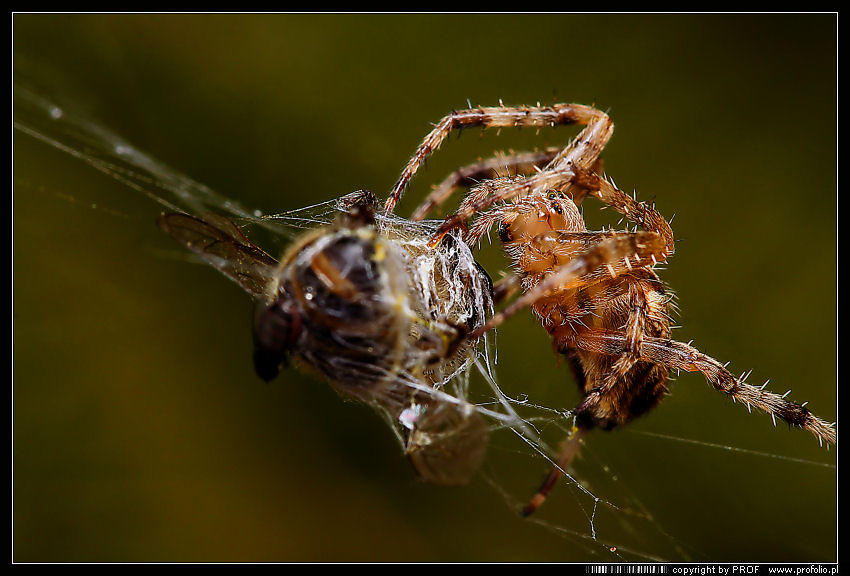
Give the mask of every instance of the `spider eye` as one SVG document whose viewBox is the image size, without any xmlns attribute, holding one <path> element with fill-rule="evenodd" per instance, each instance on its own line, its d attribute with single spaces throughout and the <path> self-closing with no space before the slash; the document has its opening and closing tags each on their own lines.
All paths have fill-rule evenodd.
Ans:
<svg viewBox="0 0 850 576">
<path fill-rule="evenodd" d="M 548 200 L 557 200 L 559 196 L 555 191 L 552 191 L 548 192 L 546 197 L 547 197 Z"/>
</svg>

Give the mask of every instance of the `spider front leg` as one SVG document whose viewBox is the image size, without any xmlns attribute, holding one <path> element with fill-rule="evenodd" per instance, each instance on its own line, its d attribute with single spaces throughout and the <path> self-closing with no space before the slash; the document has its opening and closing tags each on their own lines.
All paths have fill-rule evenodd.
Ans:
<svg viewBox="0 0 850 576">
<path fill-rule="evenodd" d="M 408 184 L 422 164 L 433 151 L 437 150 L 452 131 L 474 126 L 487 127 L 537 127 L 579 124 L 586 126 L 569 147 L 552 161 L 559 170 L 571 164 L 586 168 L 592 166 L 611 135 L 613 124 L 605 113 L 591 107 L 577 104 L 556 104 L 552 106 L 518 107 L 479 107 L 451 113 L 443 118 L 426 137 L 406 166 L 385 203 L 385 211 L 391 214 Z"/>
<path fill-rule="evenodd" d="M 423 219 L 434 209 L 447 201 L 458 188 L 470 188 L 478 185 L 482 181 L 501 176 L 513 176 L 531 174 L 550 162 L 561 152 L 561 148 L 550 148 L 540 152 L 534 152 L 506 155 L 499 154 L 488 159 L 462 167 L 451 174 L 435 187 L 425 200 L 417 207 L 410 219 L 414 221 L 419 221 Z"/>
<path fill-rule="evenodd" d="M 509 155 L 497 155 L 486 160 L 465 166 L 452 173 L 433 189 L 429 195 L 416 209 L 410 219 L 414 221 L 422 220 L 434 209 L 447 201 L 458 188 L 471 188 L 472 192 L 465 198 L 462 205 L 482 203 L 495 190 L 523 180 L 522 176 L 542 172 L 545 165 L 549 164 L 564 151 L 559 148 L 549 148 L 541 152 L 532 152 Z M 574 203 L 579 204 L 590 191 L 577 186 L 559 186 L 570 191 L 570 195 Z M 590 170 L 600 174 L 603 169 L 602 158 L 597 158 Z"/>
</svg>

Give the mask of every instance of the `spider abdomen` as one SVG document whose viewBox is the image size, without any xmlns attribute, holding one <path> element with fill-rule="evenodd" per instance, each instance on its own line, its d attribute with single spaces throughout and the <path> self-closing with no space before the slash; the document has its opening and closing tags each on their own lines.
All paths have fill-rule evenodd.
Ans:
<svg viewBox="0 0 850 576">
<path fill-rule="evenodd" d="M 604 387 L 606 391 L 577 414 L 579 425 L 588 428 L 596 427 L 609 430 L 646 413 L 658 404 L 667 390 L 668 370 L 663 366 L 646 360 L 638 360 L 642 338 L 668 338 L 670 334 L 668 310 L 670 296 L 650 269 L 636 269 L 630 274 L 614 278 L 602 276 L 601 280 L 578 288 L 555 293 L 533 305 L 533 309 L 552 338 L 555 349 L 570 359 L 583 400 Z M 626 345 L 617 349 L 593 348 L 594 337 L 599 334 L 625 336 Z"/>
<path fill-rule="evenodd" d="M 610 392 L 600 396 L 596 402 L 576 415 L 578 425 L 585 428 L 597 427 L 607 431 L 623 425 L 648 412 L 660 402 L 667 390 L 668 371 L 662 366 L 648 361 L 637 361 L 624 375 L 620 376 Z M 579 379 L 580 392 L 585 396 L 599 386 L 605 375 L 616 369 L 617 357 L 577 350 L 575 354 L 576 361 L 572 364 L 575 370 L 581 370 L 583 377 Z"/>
</svg>

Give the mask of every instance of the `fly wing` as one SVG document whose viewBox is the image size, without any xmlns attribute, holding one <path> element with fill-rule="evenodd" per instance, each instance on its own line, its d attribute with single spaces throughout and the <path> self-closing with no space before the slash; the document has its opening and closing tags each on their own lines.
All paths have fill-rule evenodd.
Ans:
<svg viewBox="0 0 850 576">
<path fill-rule="evenodd" d="M 241 231 L 230 219 L 214 214 L 208 214 L 202 219 L 182 213 L 165 213 L 160 216 L 158 222 L 160 227 L 180 243 L 235 282 L 256 298 L 271 300 L 274 296 L 273 281 L 278 262 L 248 240 Z"/>
<path fill-rule="evenodd" d="M 426 405 L 418 405 L 413 420 L 403 424 L 409 429 L 405 439 L 405 451 L 420 477 L 429 482 L 442 485 L 457 485 L 466 484 L 479 468 L 485 454 L 489 429 L 483 418 L 471 405 L 451 403 L 434 399 Z M 410 413 L 407 409 L 402 418 Z"/>
</svg>

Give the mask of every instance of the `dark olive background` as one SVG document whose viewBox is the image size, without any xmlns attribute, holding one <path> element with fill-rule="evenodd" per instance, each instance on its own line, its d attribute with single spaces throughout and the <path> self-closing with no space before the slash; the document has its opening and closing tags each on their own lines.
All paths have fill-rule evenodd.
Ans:
<svg viewBox="0 0 850 576">
<path fill-rule="evenodd" d="M 712 390 L 700 375 L 679 376 L 661 407 L 623 431 L 593 434 L 575 471 L 596 495 L 629 505 L 614 514 L 599 513 L 595 543 L 570 490 L 559 486 L 535 522 L 523 521 L 487 478 L 519 500 L 529 496 L 546 467 L 542 459 L 514 454 L 509 437 L 496 437 L 483 474 L 463 489 L 427 486 L 416 479 L 387 428 L 368 408 L 341 401 L 326 385 L 291 371 L 268 386 L 254 376 L 250 360 L 252 304 L 239 288 L 210 269 L 186 262 L 180 249 L 155 227 L 156 204 L 60 152 L 19 133 L 14 134 L 13 260 L 13 558 L 18 561 L 554 561 L 617 560 L 605 547 L 616 545 L 621 556 L 710 561 L 834 561 L 837 557 L 836 469 L 662 438 L 689 439 L 835 466 L 837 450 L 822 450 L 811 436 L 747 411 Z M 656 201 L 681 240 L 664 276 L 680 296 L 679 338 L 696 346 L 781 393 L 787 390 L 827 420 L 837 417 L 837 17 L 833 15 L 14 15 L 14 62 L 56 85 L 55 92 L 86 107 L 104 124 L 154 156 L 248 206 L 276 212 L 312 204 L 364 187 L 384 196 L 432 122 L 468 101 L 482 105 L 567 101 L 595 104 L 610 113 L 618 127 L 605 154 L 606 168 L 621 187 Z M 578 398 L 540 327 L 526 314 L 500 329 L 497 374 L 508 393 L 565 410 Z M 575 130 L 469 133 L 444 145 L 415 181 L 401 208 L 402 214 L 452 169 L 497 149 L 565 143 Z M 618 219 L 588 201 L 584 210 L 592 227 Z M 492 272 L 504 264 L 498 250 L 487 248 L 481 258 Z"/>
</svg>

